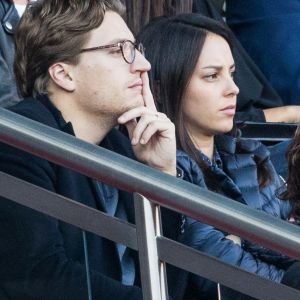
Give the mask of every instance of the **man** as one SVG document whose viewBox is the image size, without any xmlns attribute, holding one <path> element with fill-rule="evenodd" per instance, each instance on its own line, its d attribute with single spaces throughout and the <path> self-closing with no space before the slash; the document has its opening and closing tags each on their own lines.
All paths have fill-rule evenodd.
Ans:
<svg viewBox="0 0 300 300">
<path fill-rule="evenodd" d="M 150 63 L 142 56 L 143 46 L 134 44 L 134 37 L 120 16 L 122 8 L 118 1 L 92 0 L 40 0 L 30 3 L 21 20 L 16 35 L 16 49 L 15 72 L 18 87 L 22 96 L 27 98 L 11 109 L 15 112 L 75 136 L 90 143 L 98 144 L 126 156 L 134 157 L 150 166 L 172 175 L 176 173 L 176 151 L 174 126 L 166 116 L 156 111 L 148 83 L 147 73 L 150 69 Z M 87 294 L 84 255 L 80 229 L 54 219 L 5 199 L 0 200 L 0 286 L 10 299 L 87 299 Z M 92 180 L 82 175 L 4 144 L 0 144 L 0 170 L 65 196 L 134 223 L 132 195 Z M 142 299 L 141 289 L 134 286 L 139 280 L 137 264 L 128 248 L 123 254 L 128 256 L 126 264 L 122 261 L 119 246 L 112 242 L 92 234 L 87 234 L 87 241 L 91 274 L 91 285 L 94 299 Z M 127 128 L 131 142 L 113 127 L 123 123 Z"/>
<path fill-rule="evenodd" d="M 25 9 L 26 3 L 27 5 L 27 0 L 0 0 L 0 17 L 1 21 L 0 32 L 0 107 L 7 107 L 16 103 L 20 101 L 20 97 L 17 92 L 13 71 L 14 47 L 14 41 L 13 37 L 20 17 Z"/>
</svg>

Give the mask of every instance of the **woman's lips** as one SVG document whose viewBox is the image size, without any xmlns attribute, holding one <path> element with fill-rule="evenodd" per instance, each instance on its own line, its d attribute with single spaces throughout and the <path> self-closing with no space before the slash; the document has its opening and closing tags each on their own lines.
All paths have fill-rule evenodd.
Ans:
<svg viewBox="0 0 300 300">
<path fill-rule="evenodd" d="M 236 107 L 235 105 L 231 105 L 229 106 L 228 106 L 220 110 L 221 112 L 225 113 L 225 114 L 230 116 L 234 116 L 236 111 Z"/>
</svg>

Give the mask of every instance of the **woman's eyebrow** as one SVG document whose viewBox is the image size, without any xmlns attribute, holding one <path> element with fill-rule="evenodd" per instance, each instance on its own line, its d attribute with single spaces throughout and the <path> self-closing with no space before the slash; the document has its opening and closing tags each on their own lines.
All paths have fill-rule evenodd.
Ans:
<svg viewBox="0 0 300 300">
<path fill-rule="evenodd" d="M 222 70 L 223 68 L 223 66 L 219 65 L 207 65 L 209 66 L 205 66 L 200 69 L 209 69 Z M 230 67 L 230 69 L 234 69 L 235 68 L 235 64 L 232 64 Z"/>
<path fill-rule="evenodd" d="M 210 65 L 200 68 L 203 69 L 213 69 L 220 70 L 224 67 L 223 66 L 217 65 Z"/>
</svg>

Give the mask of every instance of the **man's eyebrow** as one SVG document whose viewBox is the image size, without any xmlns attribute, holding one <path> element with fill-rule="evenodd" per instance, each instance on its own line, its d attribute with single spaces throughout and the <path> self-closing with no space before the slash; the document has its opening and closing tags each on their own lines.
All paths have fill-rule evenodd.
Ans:
<svg viewBox="0 0 300 300">
<path fill-rule="evenodd" d="M 109 40 L 111 41 L 104 43 L 107 44 L 115 44 L 123 42 L 126 40 L 128 40 L 134 43 L 135 43 L 135 39 L 131 40 L 133 39 L 125 38 L 115 38 L 117 39 Z"/>
</svg>

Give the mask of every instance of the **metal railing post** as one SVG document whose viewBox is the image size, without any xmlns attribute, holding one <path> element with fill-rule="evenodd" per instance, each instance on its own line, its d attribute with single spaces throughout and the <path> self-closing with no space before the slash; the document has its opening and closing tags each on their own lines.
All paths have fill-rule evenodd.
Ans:
<svg viewBox="0 0 300 300">
<path fill-rule="evenodd" d="M 161 231 L 160 210 L 159 206 L 151 202 L 140 194 L 134 193 L 134 199 L 136 222 L 137 240 L 141 273 L 141 278 L 143 293 L 143 300 L 168 300 L 167 284 L 166 279 L 165 264 L 159 260 L 158 254 L 156 237 L 161 235 Z"/>
</svg>

